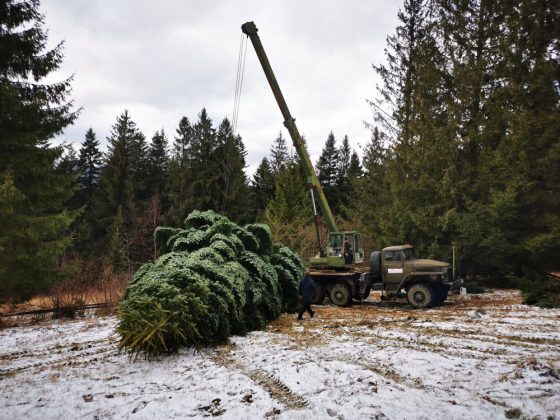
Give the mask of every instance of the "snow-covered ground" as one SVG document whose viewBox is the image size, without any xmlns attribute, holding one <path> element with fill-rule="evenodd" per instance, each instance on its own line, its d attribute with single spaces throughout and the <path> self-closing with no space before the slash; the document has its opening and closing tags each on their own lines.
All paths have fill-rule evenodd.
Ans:
<svg viewBox="0 0 560 420">
<path fill-rule="evenodd" d="M 232 338 L 230 344 L 215 349 L 183 350 L 177 355 L 150 362 L 143 360 L 131 361 L 115 347 L 118 339 L 113 332 L 116 322 L 114 317 L 55 320 L 34 325 L 0 330 L 0 419 L 103 418 L 175 418 L 218 416 L 237 419 L 270 417 L 290 419 L 327 418 L 355 419 L 368 418 L 413 419 L 560 418 L 560 310 L 545 310 L 521 305 L 517 291 L 496 291 L 486 295 L 454 296 L 442 307 L 423 311 L 411 310 L 401 303 L 380 303 L 375 295 L 362 305 L 344 309 L 327 305 L 316 307 L 315 319 L 297 322 L 295 315 L 283 315 L 264 331 Z"/>
</svg>

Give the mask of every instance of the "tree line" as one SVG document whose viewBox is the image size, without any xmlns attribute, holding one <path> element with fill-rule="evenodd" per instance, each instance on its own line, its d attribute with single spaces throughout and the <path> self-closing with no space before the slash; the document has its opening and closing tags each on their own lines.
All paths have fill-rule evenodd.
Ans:
<svg viewBox="0 0 560 420">
<path fill-rule="evenodd" d="M 104 154 L 92 128 L 87 131 L 78 151 L 67 145 L 65 152 L 55 164 L 56 170 L 74 181 L 74 194 L 65 205 L 71 210 L 80 212 L 74 223 L 74 239 L 71 249 L 83 257 L 102 256 L 119 272 L 129 271 L 156 254 L 152 237 L 155 227 L 160 224 L 179 227 L 190 212 L 197 209 L 211 210 L 222 213 L 232 220 L 241 223 L 267 219 L 272 223 L 288 225 L 299 219 L 307 225 L 311 205 L 306 189 L 304 171 L 281 131 L 271 143 L 270 156 L 264 157 L 250 180 L 246 173 L 246 150 L 241 136 L 233 133 L 229 120 L 225 118 L 215 127 L 204 107 L 193 124 L 188 117 L 181 117 L 171 144 L 167 134 L 163 129 L 155 133 L 149 142 L 126 110 L 118 116 L 107 139 L 108 149 Z M 361 175 L 360 160 L 346 136 L 338 148 L 332 131 L 327 139 L 316 169 L 334 208 L 343 211 L 353 191 L 353 181 Z"/>
<path fill-rule="evenodd" d="M 378 97 L 371 101 L 374 121 L 370 123 L 371 137 L 360 155 L 350 147 L 348 137 L 328 134 L 316 167 L 320 182 L 341 226 L 358 229 L 375 247 L 406 242 L 415 244 L 423 256 L 449 260 L 453 243 L 458 247 L 463 272 L 502 278 L 509 275 L 526 276 L 557 268 L 560 248 L 560 121 L 559 6 L 552 0 L 493 1 L 489 0 L 405 0 L 398 16 L 399 25 L 387 39 L 385 63 L 372 66 L 380 79 Z M 277 239 L 306 256 L 315 251 L 311 205 L 303 169 L 281 131 L 251 178 L 246 174 L 246 147 L 226 117 L 216 125 L 204 107 L 194 120 L 182 116 L 172 136 L 161 129 L 148 140 L 126 109 L 116 119 L 107 138 L 107 150 L 103 152 L 93 127 L 86 132 L 78 150 L 52 144 L 53 139 L 80 116 L 70 98 L 72 78 L 48 85 L 44 79 L 62 64 L 62 42 L 50 50 L 38 1 L 7 0 L 0 8 L 0 299 L 25 298 L 62 280 L 88 261 L 98 261 L 115 272 L 127 273 L 157 253 L 151 236 L 156 225 L 178 226 L 191 210 L 214 210 L 241 224 L 258 220 L 268 223 Z"/>
<path fill-rule="evenodd" d="M 0 299 L 25 299 L 81 272 L 87 272 L 86 281 L 95 282 L 106 270 L 118 274 L 133 272 L 141 263 L 153 258 L 157 252 L 152 236 L 156 225 L 181 226 L 185 217 L 195 209 L 216 211 L 241 224 L 264 219 L 268 213 L 281 225 L 290 223 L 290 219 L 305 211 L 307 198 L 301 170 L 281 133 L 273 143 L 270 159 L 264 158 L 252 180 L 246 174 L 246 151 L 241 136 L 234 133 L 227 117 L 215 125 L 204 107 L 192 123 L 187 116 L 181 118 L 172 137 L 161 128 L 148 140 L 126 109 L 118 115 L 106 140 L 107 150 L 102 150 L 93 126 L 86 132 L 79 148 L 52 145 L 53 139 L 78 118 L 81 109 L 76 110 L 70 97 L 72 78 L 53 84 L 45 84 L 45 78 L 62 64 L 62 42 L 50 51 L 46 48 L 47 36 L 38 1 L 8 1 L 0 5 L 0 135 Z"/>
<path fill-rule="evenodd" d="M 394 33 L 388 37 L 385 51 L 386 63 L 373 65 L 380 80 L 377 99 L 371 102 L 375 119 L 372 142 L 364 163 L 366 176 L 358 183 L 360 198 L 354 217 L 361 218 L 364 228 L 382 244 L 403 241 L 415 243 L 424 254 L 441 258 L 450 255 L 449 247 L 454 241 L 459 249 L 465 271 L 497 277 L 509 275 L 528 276 L 535 272 L 558 269 L 560 250 L 560 11 L 558 0 L 495 1 L 491 0 L 405 0 L 398 15 L 399 24 Z"/>
</svg>

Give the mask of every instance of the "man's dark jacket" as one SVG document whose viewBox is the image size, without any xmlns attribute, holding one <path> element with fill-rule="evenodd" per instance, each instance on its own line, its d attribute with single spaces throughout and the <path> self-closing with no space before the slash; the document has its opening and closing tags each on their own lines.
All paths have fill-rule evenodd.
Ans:
<svg viewBox="0 0 560 420">
<path fill-rule="evenodd" d="M 309 275 L 305 275 L 301 281 L 299 287 L 299 293 L 303 298 L 304 303 L 311 303 L 315 294 L 316 290 L 316 286 L 313 280 Z"/>
</svg>

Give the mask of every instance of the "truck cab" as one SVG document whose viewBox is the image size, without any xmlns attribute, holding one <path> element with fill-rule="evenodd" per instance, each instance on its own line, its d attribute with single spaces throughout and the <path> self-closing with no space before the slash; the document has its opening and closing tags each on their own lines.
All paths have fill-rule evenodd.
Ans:
<svg viewBox="0 0 560 420">
<path fill-rule="evenodd" d="M 459 286 L 453 281 L 449 263 L 428 259 L 420 259 L 416 258 L 413 245 L 398 245 L 384 248 L 380 251 L 373 251 L 370 257 L 370 264 L 369 281 L 373 289 L 382 290 L 386 297 L 390 297 L 405 294 L 409 303 L 416 308 L 424 308 L 440 304 L 447 299 L 448 291 Z"/>
</svg>

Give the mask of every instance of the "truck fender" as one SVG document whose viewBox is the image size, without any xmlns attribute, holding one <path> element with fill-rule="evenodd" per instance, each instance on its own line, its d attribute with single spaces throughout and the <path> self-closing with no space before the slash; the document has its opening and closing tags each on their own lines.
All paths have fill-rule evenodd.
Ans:
<svg viewBox="0 0 560 420">
<path fill-rule="evenodd" d="M 406 275 L 401 282 L 398 287 L 397 290 L 399 290 L 409 283 L 411 279 L 418 276 L 421 280 L 423 276 L 425 278 L 427 283 L 429 281 L 425 273 L 413 272 Z"/>
</svg>

